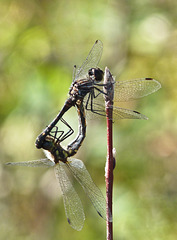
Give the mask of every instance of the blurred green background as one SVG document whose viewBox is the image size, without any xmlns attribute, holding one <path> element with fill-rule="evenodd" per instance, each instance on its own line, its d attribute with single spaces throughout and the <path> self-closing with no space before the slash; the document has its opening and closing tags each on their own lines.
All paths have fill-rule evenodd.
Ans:
<svg viewBox="0 0 177 240">
<path fill-rule="evenodd" d="M 172 240 L 176 239 L 177 219 L 177 193 L 176 186 L 177 160 L 177 55 L 177 1 L 173 0 L 164 1 L 160 0 L 131 1 L 125 0 L 98 1 L 30 0 L 0 0 L 0 7 L 0 160 L 0 239 L 50 240 L 57 239 L 106 239 L 105 222 L 97 214 L 90 202 L 80 188 L 79 193 L 83 203 L 86 215 L 85 225 L 81 232 L 77 232 L 70 227 L 66 219 L 61 194 L 52 169 L 34 169 L 19 167 L 8 167 L 3 164 L 10 161 L 27 161 L 44 157 L 42 151 L 36 149 L 34 143 L 37 136 L 42 130 L 55 116 L 64 104 L 72 78 L 73 64 L 81 65 L 96 39 L 100 39 L 104 45 L 103 57 L 100 63 L 100 67 L 108 66 L 116 79 L 124 80 L 145 77 L 153 77 L 161 82 L 162 88 L 158 92 L 136 102 L 127 103 L 124 107 L 137 110 L 149 117 L 149 121 L 137 120 L 123 120 L 114 125 L 114 145 L 117 151 L 117 164 L 114 173 L 114 201 L 113 205 L 114 231 L 114 239 L 125 240 L 136 239 Z M 84 162 L 97 185 L 105 192 L 104 169 L 106 154 L 106 126 L 104 120 L 88 121 L 87 136 L 77 156 Z M 69 123 L 77 129 L 77 116 L 74 109 L 68 113 Z"/>
</svg>

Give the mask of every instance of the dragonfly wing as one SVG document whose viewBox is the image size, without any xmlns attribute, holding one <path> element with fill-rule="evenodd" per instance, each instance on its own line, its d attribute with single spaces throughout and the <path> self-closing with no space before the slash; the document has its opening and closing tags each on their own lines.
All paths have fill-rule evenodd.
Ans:
<svg viewBox="0 0 177 240">
<path fill-rule="evenodd" d="M 29 161 L 21 162 L 12 162 L 6 163 L 6 165 L 13 166 L 19 166 L 34 167 L 51 167 L 55 165 L 55 163 L 48 159 L 40 159 L 38 160 Z"/>
<path fill-rule="evenodd" d="M 92 115 L 101 115 L 106 116 L 105 111 L 105 106 L 103 97 L 100 99 L 102 99 L 101 103 L 96 97 L 93 101 L 93 105 L 91 102 L 92 101 L 87 102 L 87 98 L 84 99 L 84 104 L 86 111 L 87 109 L 86 113 L 89 114 L 90 112 L 92 113 L 96 113 L 94 114 L 90 114 Z M 91 115 L 90 118 L 92 119 Z M 94 118 L 96 116 L 92 117 Z"/>
<path fill-rule="evenodd" d="M 64 204 L 66 216 L 69 224 L 75 229 L 79 231 L 83 228 L 83 226 L 85 218 L 83 207 L 81 201 L 72 184 L 66 172 L 64 167 L 66 164 L 62 162 L 59 162 L 55 167 L 55 172 L 56 176 L 59 181 L 63 197 Z"/>
<path fill-rule="evenodd" d="M 103 49 L 103 45 L 101 41 L 100 40 L 96 40 L 86 59 L 82 65 L 77 71 L 76 69 L 76 73 L 75 80 L 77 79 L 81 79 L 86 77 L 85 76 L 88 74 L 88 70 L 91 68 L 93 68 L 97 67 L 98 64 L 101 58 Z"/>
<path fill-rule="evenodd" d="M 115 84 L 115 88 L 114 101 L 120 101 L 118 102 L 128 101 L 143 97 L 148 95 L 156 91 L 161 88 L 161 84 L 158 81 L 151 78 L 144 78 L 140 79 L 137 79 L 129 81 L 124 81 L 116 82 Z"/>
<path fill-rule="evenodd" d="M 142 119 L 147 120 L 148 118 L 144 115 L 136 111 L 122 108 L 114 106 L 113 107 L 113 121 L 114 121 L 122 119 Z M 90 119 L 92 119 L 92 116 L 89 115 L 94 115 L 100 116 L 98 115 L 105 116 L 106 116 L 105 109 L 105 107 L 104 100 L 100 100 L 104 97 L 100 96 L 102 95 L 101 93 L 99 97 L 94 99 L 94 103 L 91 111 L 91 106 L 92 105 L 88 104 L 87 108 Z M 93 113 L 97 113 L 95 114 L 89 114 L 90 112 Z M 84 103 L 85 105 L 85 102 Z"/>
<path fill-rule="evenodd" d="M 75 177 L 81 185 L 83 188 L 86 194 L 87 194 L 96 210 L 101 217 L 106 220 L 106 201 L 100 189 L 96 186 L 91 177 L 84 164 L 81 160 L 75 159 L 74 160 L 73 158 L 68 160 L 67 165 Z"/>
<path fill-rule="evenodd" d="M 113 107 L 113 120 L 116 120 L 114 121 L 121 119 L 142 119 L 147 120 L 148 118 L 144 115 L 136 111 L 122 108 L 117 107 Z"/>
</svg>

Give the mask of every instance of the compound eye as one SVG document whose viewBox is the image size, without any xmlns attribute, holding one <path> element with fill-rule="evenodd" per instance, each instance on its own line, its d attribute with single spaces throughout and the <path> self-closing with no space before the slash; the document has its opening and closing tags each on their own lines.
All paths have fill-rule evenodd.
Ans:
<svg viewBox="0 0 177 240">
<path fill-rule="evenodd" d="M 44 140 L 42 148 L 46 150 L 50 150 L 48 151 L 52 150 L 53 146 L 54 148 L 54 143 L 52 139 L 46 139 L 48 140 Z"/>
<path fill-rule="evenodd" d="M 101 69 L 97 68 L 99 69 L 95 69 L 94 73 L 95 77 L 95 80 L 98 81 L 102 81 L 103 79 L 104 73 Z"/>
<path fill-rule="evenodd" d="M 89 76 L 93 76 L 95 71 L 94 70 L 96 69 L 92 68 L 90 70 L 89 68 L 88 74 Z"/>
</svg>

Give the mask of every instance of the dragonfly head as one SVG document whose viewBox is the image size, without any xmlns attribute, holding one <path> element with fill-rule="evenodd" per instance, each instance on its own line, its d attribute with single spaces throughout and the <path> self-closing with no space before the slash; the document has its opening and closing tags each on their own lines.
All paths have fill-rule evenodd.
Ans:
<svg viewBox="0 0 177 240">
<path fill-rule="evenodd" d="M 54 138 L 50 136 L 46 136 L 45 140 L 43 142 L 42 148 L 49 151 L 53 151 L 51 150 L 53 149 L 55 144 L 54 143 Z"/>
<path fill-rule="evenodd" d="M 99 82 L 103 80 L 104 72 L 99 68 L 91 68 L 90 70 L 89 68 L 88 74 L 91 79 L 97 81 L 95 82 Z"/>
</svg>

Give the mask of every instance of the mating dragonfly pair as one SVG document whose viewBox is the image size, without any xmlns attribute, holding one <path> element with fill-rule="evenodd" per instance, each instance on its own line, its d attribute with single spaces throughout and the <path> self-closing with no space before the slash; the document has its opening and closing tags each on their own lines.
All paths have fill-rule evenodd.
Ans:
<svg viewBox="0 0 177 240">
<path fill-rule="evenodd" d="M 82 204 L 70 180 L 66 168 L 70 171 L 83 188 L 100 216 L 106 219 L 106 202 L 99 188 L 94 183 L 84 164 L 81 160 L 75 159 L 70 157 L 74 156 L 80 147 L 85 137 L 86 129 L 85 110 L 101 116 L 106 116 L 105 111 L 104 96 L 106 94 L 103 87 L 107 87 L 103 82 L 104 73 L 98 66 L 103 50 L 103 45 L 101 41 L 97 40 L 93 46 L 82 66 L 74 71 L 73 81 L 69 91 L 69 96 L 60 112 L 56 117 L 36 139 L 36 147 L 44 149 L 47 159 L 33 161 L 13 163 L 8 163 L 8 165 L 12 165 L 38 167 L 38 166 L 55 167 L 56 177 L 58 178 L 63 195 L 65 210 L 68 222 L 74 229 L 78 230 L 82 229 L 85 218 Z M 128 81 L 114 82 L 114 102 L 129 101 L 146 96 L 158 90 L 161 86 L 159 82 L 151 78 L 144 78 Z M 61 146 L 61 142 L 70 136 L 74 132 L 71 126 L 63 119 L 63 115 L 73 106 L 76 106 L 78 114 L 79 124 L 79 131 L 77 137 L 68 145 L 66 150 Z M 112 106 L 114 121 L 121 119 L 147 119 L 147 117 L 136 111 Z M 59 131 L 57 125 L 60 120 L 69 127 L 69 131 L 66 133 Z M 112 221 L 111 217 L 108 221 Z"/>
</svg>

